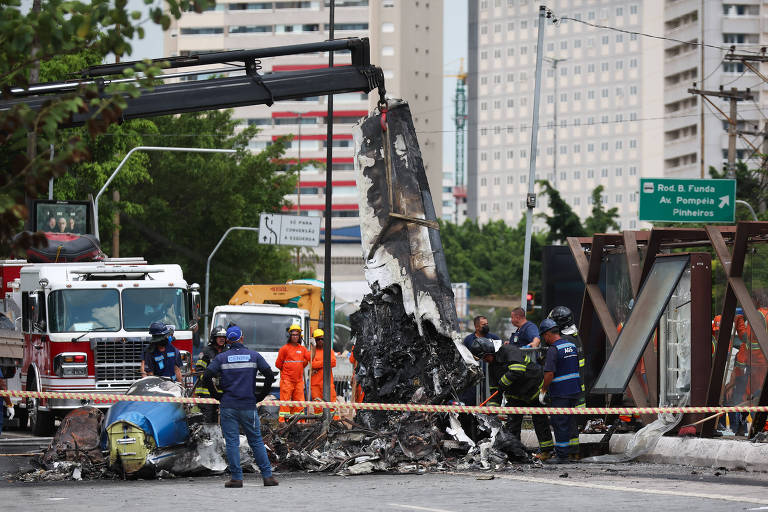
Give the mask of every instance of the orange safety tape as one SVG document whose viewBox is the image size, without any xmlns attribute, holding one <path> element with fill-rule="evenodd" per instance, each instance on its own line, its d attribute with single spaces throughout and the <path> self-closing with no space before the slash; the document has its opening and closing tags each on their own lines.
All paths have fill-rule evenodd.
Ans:
<svg viewBox="0 0 768 512">
<path fill-rule="evenodd" d="M 266 406 L 311 407 L 345 410 L 369 410 L 438 413 L 526 414 L 567 414 L 590 415 L 621 414 L 650 414 L 673 413 L 706 414 L 721 412 L 768 412 L 768 406 L 708 406 L 686 407 L 602 408 L 507 407 L 448 405 L 409 404 L 360 403 L 342 402 L 264 400 L 259 404 Z M 7 390 L 0 390 L 0 396 L 40 398 L 92 400 L 107 403 L 123 401 L 177 403 L 219 404 L 217 400 L 212 398 L 148 396 L 95 393 L 50 392 Z"/>
</svg>

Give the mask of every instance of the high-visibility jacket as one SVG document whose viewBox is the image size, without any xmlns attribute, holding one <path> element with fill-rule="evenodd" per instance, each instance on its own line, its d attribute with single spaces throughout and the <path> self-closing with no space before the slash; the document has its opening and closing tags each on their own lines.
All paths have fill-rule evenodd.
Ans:
<svg viewBox="0 0 768 512">
<path fill-rule="evenodd" d="M 489 366 L 489 389 L 491 393 L 500 389 L 506 397 L 527 402 L 536 399 L 541 389 L 543 378 L 543 372 L 541 366 L 534 361 L 514 344 L 504 344 L 494 355 L 494 361 Z M 497 395 L 488 402 L 488 406 L 498 406 L 501 402 L 501 396 Z"/>
<path fill-rule="evenodd" d="M 750 324 L 747 328 L 747 338 L 750 362 L 752 367 L 756 366 L 761 367 L 768 365 L 768 361 L 760 346 L 756 335 L 753 330 Z M 761 307 L 757 310 L 761 313 L 764 327 L 768 330 L 768 308 L 764 307 Z"/>
<path fill-rule="evenodd" d="M 288 379 L 296 382 L 303 381 L 303 370 L 310 361 L 310 352 L 302 345 L 286 343 L 279 351 L 276 359 L 275 366 L 281 371 L 280 375 L 281 379 Z"/>
<path fill-rule="evenodd" d="M 195 370 L 200 373 L 204 373 L 208 366 L 219 353 L 216 346 L 210 344 L 205 347 L 198 357 L 197 361 L 195 363 Z M 199 379 L 196 384 L 194 392 L 195 396 L 205 397 L 206 398 L 211 396 L 206 386 L 202 385 L 202 379 Z M 218 379 L 214 379 L 214 386 L 219 390 Z M 221 352 L 227 351 L 226 345 Z"/>
<path fill-rule="evenodd" d="M 315 354 L 315 356 L 311 363 L 312 373 L 310 380 L 311 386 L 322 385 L 323 383 L 323 349 L 317 348 Z M 332 369 L 336 366 L 336 357 L 334 352 L 332 349 L 330 355 L 331 356 L 330 365 Z M 333 375 L 331 370 L 331 383 L 333 383 Z"/>
</svg>

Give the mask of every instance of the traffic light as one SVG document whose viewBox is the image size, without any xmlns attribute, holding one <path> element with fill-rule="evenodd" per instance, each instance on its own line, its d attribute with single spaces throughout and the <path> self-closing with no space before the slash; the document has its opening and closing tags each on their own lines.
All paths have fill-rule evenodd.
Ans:
<svg viewBox="0 0 768 512">
<path fill-rule="evenodd" d="M 526 306 L 526 311 L 529 312 L 533 310 L 534 308 L 534 294 L 530 292 L 528 292 L 526 298 L 527 301 Z"/>
</svg>

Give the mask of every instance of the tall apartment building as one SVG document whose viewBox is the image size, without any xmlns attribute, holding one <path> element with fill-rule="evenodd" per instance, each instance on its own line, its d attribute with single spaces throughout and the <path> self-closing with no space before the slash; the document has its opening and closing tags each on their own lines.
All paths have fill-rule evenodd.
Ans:
<svg viewBox="0 0 768 512">
<path fill-rule="evenodd" d="M 388 96 L 404 98 L 410 102 L 431 186 L 437 193 L 436 207 L 439 215 L 442 172 L 441 112 L 442 104 L 442 2 L 391 0 L 335 0 L 335 38 L 369 37 L 371 42 L 371 61 L 384 69 Z M 260 48 L 322 41 L 329 39 L 329 0 L 291 1 L 282 0 L 250 2 L 218 0 L 215 9 L 200 14 L 189 13 L 173 24 L 165 36 L 165 54 L 170 56 L 217 50 Z M 258 152 L 280 136 L 291 134 L 294 138 L 286 154 L 287 160 L 318 161 L 320 165 L 302 170 L 298 190 L 286 198 L 293 204 L 286 211 L 312 216 L 322 216 L 325 209 L 325 170 L 327 143 L 327 96 L 275 103 L 272 107 L 250 106 L 236 109 L 234 116 L 249 125 L 258 125 L 262 132 L 251 143 L 251 149 Z M 333 202 L 331 215 L 334 230 L 346 228 L 339 238 L 349 242 L 351 231 L 360 224 L 354 170 L 353 125 L 374 107 L 378 97 L 375 91 L 369 96 L 358 92 L 334 96 L 333 173 Z M 340 243 L 333 246 L 334 279 L 362 279 L 362 258 L 359 243 Z M 328 53 L 316 53 L 262 60 L 262 73 L 327 67 Z M 335 51 L 335 65 L 350 64 L 350 56 Z M 323 276 L 323 246 L 318 249 L 319 262 L 315 270 Z"/>
<path fill-rule="evenodd" d="M 548 179 L 583 220 L 591 214 L 591 192 L 597 185 L 604 185 L 602 200 L 606 208 L 619 207 L 621 229 L 637 228 L 639 177 L 662 175 L 663 148 L 658 137 L 663 131 L 663 86 L 661 82 L 663 47 L 660 41 L 612 30 L 599 29 L 571 20 L 562 20 L 559 24 L 546 26 L 537 159 L 537 179 Z M 514 226 L 524 217 L 528 178 L 539 3 L 531 0 L 481 0 L 469 3 L 469 52 L 468 215 L 480 222 L 502 219 Z M 546 4 L 556 15 L 636 32 L 663 33 L 662 0 L 560 0 Z M 541 195 L 537 213 L 546 208 Z"/>
<path fill-rule="evenodd" d="M 753 87 L 754 101 L 740 102 L 738 106 L 739 130 L 761 131 L 764 117 L 760 111 L 760 95 L 755 86 L 762 84 L 762 80 L 738 62 L 723 61 L 726 52 L 716 48 L 666 41 L 664 61 L 664 102 L 666 119 L 664 129 L 664 174 L 671 177 L 692 178 L 709 178 L 708 166 L 720 169 L 727 158 L 728 136 L 723 116 L 701 99 L 687 91 L 696 82 L 697 88 L 707 90 Z M 697 0 L 664 0 L 664 36 L 686 42 L 698 43 L 727 48 L 734 45 L 736 52 L 757 51 L 768 39 L 764 31 L 765 20 L 768 15 L 768 3 L 757 0 L 740 0 L 736 3 L 726 2 L 701 2 Z M 752 149 L 743 140 L 737 140 L 737 158 L 744 160 L 752 154 Z M 712 96 L 712 101 L 725 113 L 729 113 L 729 102 Z"/>
</svg>

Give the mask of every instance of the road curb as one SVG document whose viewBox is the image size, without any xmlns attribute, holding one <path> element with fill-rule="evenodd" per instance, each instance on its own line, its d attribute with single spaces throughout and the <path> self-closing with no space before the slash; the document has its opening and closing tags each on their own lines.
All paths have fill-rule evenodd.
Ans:
<svg viewBox="0 0 768 512">
<path fill-rule="evenodd" d="M 723 467 L 729 470 L 741 470 L 753 472 L 768 472 L 768 443 L 753 443 L 745 440 L 707 439 L 688 437 L 662 437 L 652 451 L 635 459 L 641 462 L 684 465 L 719 468 Z M 633 434 L 614 434 L 609 443 L 610 454 L 623 454 Z M 538 445 L 534 430 L 524 430 L 521 436 L 523 444 L 529 449 L 536 449 Z M 602 438 L 603 434 L 580 434 L 580 443 L 598 443 Z"/>
</svg>

